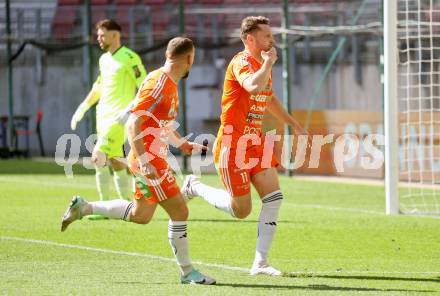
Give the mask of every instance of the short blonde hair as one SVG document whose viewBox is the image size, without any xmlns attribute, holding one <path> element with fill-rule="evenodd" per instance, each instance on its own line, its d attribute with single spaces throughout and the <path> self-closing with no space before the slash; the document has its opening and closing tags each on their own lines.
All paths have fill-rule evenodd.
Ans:
<svg viewBox="0 0 440 296">
<path fill-rule="evenodd" d="M 257 30 L 259 30 L 259 25 L 261 24 L 266 25 L 270 25 L 270 21 L 267 17 L 261 16 L 248 16 L 242 20 L 241 26 L 241 30 L 240 35 L 242 40 L 245 40 L 247 35 Z"/>
<path fill-rule="evenodd" d="M 183 55 L 190 52 L 194 49 L 194 45 L 192 40 L 188 38 L 184 37 L 176 37 L 172 39 L 168 42 L 168 43 L 166 51 L 168 55 L 172 58 L 174 58 L 178 56 Z"/>
</svg>

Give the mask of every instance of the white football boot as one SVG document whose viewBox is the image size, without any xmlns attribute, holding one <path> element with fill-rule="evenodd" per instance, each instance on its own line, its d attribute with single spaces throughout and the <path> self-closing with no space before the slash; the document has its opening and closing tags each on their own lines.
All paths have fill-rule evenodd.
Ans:
<svg viewBox="0 0 440 296">
<path fill-rule="evenodd" d="M 256 275 L 261 274 L 273 276 L 282 276 L 282 272 L 269 265 L 267 262 L 259 262 L 261 263 L 254 262 L 254 263 L 250 271 L 251 276 L 252 275 Z"/>
<path fill-rule="evenodd" d="M 189 175 L 187 176 L 186 176 L 182 185 L 181 192 L 186 202 L 190 201 L 192 199 L 198 195 L 193 191 L 192 186 L 195 184 L 200 183 L 199 179 L 197 176 L 193 175 Z"/>
</svg>

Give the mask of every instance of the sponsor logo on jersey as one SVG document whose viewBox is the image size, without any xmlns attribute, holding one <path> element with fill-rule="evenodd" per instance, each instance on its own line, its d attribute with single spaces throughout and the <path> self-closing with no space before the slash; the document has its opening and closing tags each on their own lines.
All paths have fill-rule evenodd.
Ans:
<svg viewBox="0 0 440 296">
<path fill-rule="evenodd" d="M 259 135 L 261 134 L 261 128 L 255 127 L 251 127 L 246 125 L 244 129 L 243 134 L 247 134 L 252 135 L 252 134 Z"/>
<path fill-rule="evenodd" d="M 250 111 L 253 111 L 260 112 L 264 113 L 266 108 L 265 106 L 259 106 L 254 104 L 250 107 Z"/>
<path fill-rule="evenodd" d="M 265 95 L 260 94 L 256 95 L 252 95 L 250 98 L 250 99 L 255 101 L 258 102 L 266 102 L 267 98 L 267 96 Z"/>
<path fill-rule="evenodd" d="M 264 114 L 258 114 L 249 112 L 247 115 L 247 119 L 246 120 L 247 122 L 251 122 L 255 119 L 262 120 L 264 116 Z"/>
<path fill-rule="evenodd" d="M 141 76 L 141 71 L 140 71 L 138 66 L 136 64 L 134 67 L 133 65 L 133 70 L 135 74 L 135 77 L 138 78 Z"/>
</svg>

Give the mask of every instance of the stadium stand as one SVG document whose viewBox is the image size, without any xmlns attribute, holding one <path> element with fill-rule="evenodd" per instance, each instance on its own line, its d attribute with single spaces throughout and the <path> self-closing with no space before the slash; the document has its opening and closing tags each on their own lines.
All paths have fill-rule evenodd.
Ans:
<svg viewBox="0 0 440 296">
<path fill-rule="evenodd" d="M 148 6 L 156 6 L 163 5 L 168 1 L 164 0 L 143 0 L 143 4 L 147 5 Z"/>
<path fill-rule="evenodd" d="M 108 0 L 91 0 L 91 4 L 92 6 L 97 5 L 106 5 L 110 3 L 110 1 Z"/>
<path fill-rule="evenodd" d="M 137 4 L 137 0 L 115 0 L 114 3 L 116 5 L 135 5 Z"/>
<path fill-rule="evenodd" d="M 221 4 L 223 0 L 200 0 L 201 5 L 202 4 L 209 5 L 216 5 Z"/>
<path fill-rule="evenodd" d="M 105 6 L 101 6 L 99 5 L 97 6 L 92 6 L 91 13 L 92 11 L 92 22 L 93 28 L 97 22 L 103 19 L 107 18 L 107 10 Z"/>
<path fill-rule="evenodd" d="M 62 39 L 70 37 L 74 27 L 75 21 L 77 14 L 77 10 L 75 6 L 69 6 L 58 6 L 55 13 L 53 20 L 52 27 L 52 32 L 55 39 Z"/>
<path fill-rule="evenodd" d="M 78 5 L 82 4 L 82 0 L 58 0 L 58 5 L 61 6 L 68 5 L 66 6 L 73 5 Z"/>
<path fill-rule="evenodd" d="M 122 29 L 122 36 L 127 38 L 129 34 L 135 32 L 130 32 L 130 22 L 132 22 L 136 20 L 132 17 L 129 17 L 131 13 L 133 17 L 134 16 L 133 10 L 131 10 L 132 6 L 119 3 L 116 7 L 116 13 L 115 18 L 116 20 L 120 25 Z"/>
</svg>

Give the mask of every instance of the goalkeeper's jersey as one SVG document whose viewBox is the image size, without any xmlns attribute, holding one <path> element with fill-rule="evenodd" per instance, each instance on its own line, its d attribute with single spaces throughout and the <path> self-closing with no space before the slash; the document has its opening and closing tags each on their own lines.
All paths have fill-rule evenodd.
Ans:
<svg viewBox="0 0 440 296">
<path fill-rule="evenodd" d="M 94 84 L 93 88 L 98 91 L 100 95 L 100 99 L 97 106 L 97 118 L 98 130 L 113 123 L 114 119 L 134 98 L 136 94 L 136 89 L 140 86 L 146 75 L 145 69 L 140 58 L 135 52 L 124 46 L 122 46 L 112 54 L 109 52 L 104 53 L 100 58 L 99 63 L 100 74 Z"/>
</svg>

